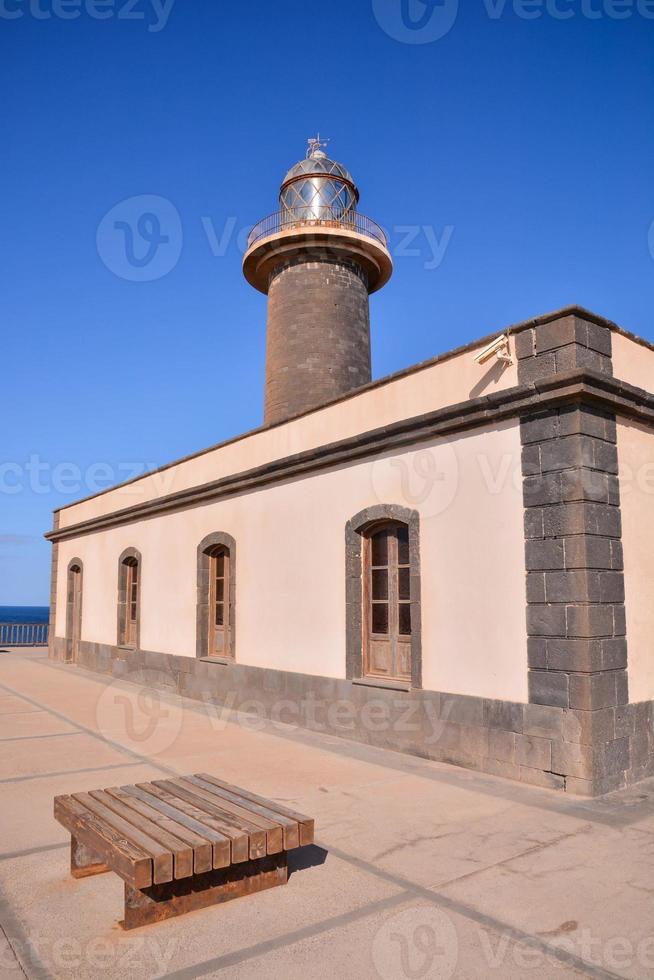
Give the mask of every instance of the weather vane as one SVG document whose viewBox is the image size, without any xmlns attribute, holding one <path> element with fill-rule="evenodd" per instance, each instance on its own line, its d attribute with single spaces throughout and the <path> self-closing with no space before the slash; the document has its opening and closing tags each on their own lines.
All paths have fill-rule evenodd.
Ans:
<svg viewBox="0 0 654 980">
<path fill-rule="evenodd" d="M 329 139 L 321 139 L 319 132 L 315 138 L 309 138 L 308 141 L 307 158 L 314 157 L 322 148 L 327 146 L 329 142 Z"/>
</svg>

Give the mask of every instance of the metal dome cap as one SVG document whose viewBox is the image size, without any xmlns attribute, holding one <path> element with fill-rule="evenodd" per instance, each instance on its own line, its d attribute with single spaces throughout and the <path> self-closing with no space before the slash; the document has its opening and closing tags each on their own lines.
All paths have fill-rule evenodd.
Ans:
<svg viewBox="0 0 654 980">
<path fill-rule="evenodd" d="M 320 150 L 316 150 L 310 155 L 296 163 L 287 173 L 283 181 L 282 186 L 295 178 L 306 176 L 311 174 L 332 175 L 342 179 L 355 186 L 353 178 L 349 171 L 340 163 L 333 160 Z"/>
<path fill-rule="evenodd" d="M 355 211 L 359 198 L 359 192 L 349 171 L 341 164 L 328 157 L 321 149 L 327 143 L 318 136 L 309 140 L 306 158 L 295 164 L 287 173 L 281 186 L 279 199 L 281 209 L 294 221 L 309 221 L 342 220 L 351 212 Z"/>
</svg>

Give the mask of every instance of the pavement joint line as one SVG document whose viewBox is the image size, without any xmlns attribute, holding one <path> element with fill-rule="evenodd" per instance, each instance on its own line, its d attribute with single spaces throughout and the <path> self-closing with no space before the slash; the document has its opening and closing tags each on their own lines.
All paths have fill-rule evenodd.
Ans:
<svg viewBox="0 0 654 980">
<path fill-rule="evenodd" d="M 86 733 L 80 731 L 76 731 L 70 732 L 49 733 L 36 735 L 18 736 L 13 736 L 2 738 L 0 738 L 0 743 L 19 741 L 44 739 L 49 738 L 63 737 L 78 736 Z"/>
<path fill-rule="evenodd" d="M 50 980 L 50 974 L 38 957 L 38 953 L 33 945 L 30 946 L 32 955 L 29 964 L 29 973 L 14 945 L 17 940 L 23 949 L 29 944 L 29 933 L 27 937 L 21 922 L 15 915 L 4 893 L 0 890 L 0 927 L 7 940 L 9 946 L 22 974 L 30 980 Z"/>
<path fill-rule="evenodd" d="M 0 785 L 18 783 L 32 780 L 69 775 L 74 775 L 135 767 L 145 763 L 135 761 L 77 769 L 75 770 L 51 771 L 43 773 L 37 773 L 20 776 L 8 777 L 0 780 Z"/>
<path fill-rule="evenodd" d="M 0 920 L 0 931 L 6 942 L 7 946 L 11 953 L 16 963 L 18 969 L 27 979 L 27 974 L 18 956 L 9 936 L 8 936 L 2 923 Z"/>
<path fill-rule="evenodd" d="M 391 872 L 385 872 L 366 861 L 319 840 L 317 844 L 339 859 L 362 871 L 396 886 L 401 890 L 395 895 L 352 911 L 323 920 L 272 940 L 267 940 L 244 949 L 208 960 L 161 976 L 157 980 L 193 980 L 265 955 L 277 949 L 294 944 L 340 927 L 416 898 L 425 899 L 430 903 L 469 920 L 496 934 L 509 936 L 514 942 L 534 949 L 597 980 L 624 980 L 619 975 L 588 963 L 574 954 L 553 946 L 534 936 L 440 893 Z"/>
<path fill-rule="evenodd" d="M 496 933 L 508 936 L 515 941 L 539 951 L 566 965 L 583 971 L 587 976 L 600 980 L 625 980 L 621 976 L 590 963 L 575 955 L 545 942 L 540 938 L 501 921 L 462 902 L 442 894 L 441 890 L 445 885 L 439 885 L 438 889 L 432 889 L 414 882 L 398 874 L 377 868 L 364 859 L 351 855 L 335 846 L 330 846 L 329 853 L 359 869 L 428 901 L 454 914 L 473 921 L 479 925 Z M 326 847 L 318 839 L 318 846 Z"/>
<path fill-rule="evenodd" d="M 81 724 L 60 712 L 26 695 L 19 695 L 29 703 L 40 708 L 52 716 L 73 726 L 81 733 L 85 734 L 95 739 L 121 753 L 143 764 L 151 765 L 159 771 L 171 775 L 177 776 L 181 774 L 176 770 L 156 762 L 113 740 L 101 735 L 92 729 Z M 13 694 L 17 692 L 7 685 L 0 683 L 0 688 Z M 119 766 L 113 766 L 109 768 L 119 768 Z M 6 781 L 0 779 L 0 783 Z"/>
<path fill-rule="evenodd" d="M 55 850 L 69 849 L 70 845 L 69 841 L 59 843 L 55 843 L 11 852 L 0 853 L 0 861 L 7 861 Z"/>
<path fill-rule="evenodd" d="M 261 731 L 271 736 L 298 742 L 321 751 L 329 752 L 382 768 L 436 782 L 444 782 L 466 791 L 503 799 L 511 803 L 615 828 L 626 827 L 647 815 L 654 815 L 654 797 L 643 800 L 639 806 L 624 807 L 617 794 L 595 799 L 574 798 L 558 791 L 526 786 L 479 772 L 474 772 L 433 760 L 425 760 L 418 757 L 349 740 L 344 737 L 276 723 L 266 719 Z M 20 660 L 66 673 L 72 667 L 85 678 L 97 684 L 122 682 L 129 689 L 138 686 L 136 683 L 95 672 L 75 664 L 59 664 L 42 655 L 19 654 Z M 194 713 L 206 714 L 208 707 L 224 713 L 226 724 L 239 724 L 228 716 L 239 713 L 222 705 L 202 702 L 176 694 L 170 695 L 165 691 L 158 692 L 165 703 L 179 706 Z M 650 779 L 646 784 L 654 787 L 654 779 Z M 62 716 L 72 724 L 76 723 Z"/>
<path fill-rule="evenodd" d="M 160 976 L 157 980 L 191 980 L 264 955 L 278 949 L 349 924 L 404 903 L 411 897 L 407 891 L 402 891 L 393 895 L 358 908 L 301 928 L 274 939 L 265 940 L 253 946 L 227 954 Z"/>
</svg>

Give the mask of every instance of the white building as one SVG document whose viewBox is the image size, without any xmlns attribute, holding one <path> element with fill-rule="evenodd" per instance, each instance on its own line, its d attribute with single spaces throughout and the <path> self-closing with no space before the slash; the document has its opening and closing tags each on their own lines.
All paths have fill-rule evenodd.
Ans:
<svg viewBox="0 0 654 980">
<path fill-rule="evenodd" d="M 54 513 L 51 657 L 239 708 L 255 702 L 283 721 L 574 793 L 597 794 L 654 774 L 654 630 L 654 348 L 600 317 L 573 307 L 507 328 L 486 358 L 480 357 L 496 335 L 380 380 L 370 381 L 368 294 L 388 281 L 392 266 L 382 231 L 355 210 L 359 194 L 349 174 L 314 146 L 282 184 L 279 212 L 253 229 L 243 267 L 247 280 L 269 296 L 265 426 Z"/>
</svg>

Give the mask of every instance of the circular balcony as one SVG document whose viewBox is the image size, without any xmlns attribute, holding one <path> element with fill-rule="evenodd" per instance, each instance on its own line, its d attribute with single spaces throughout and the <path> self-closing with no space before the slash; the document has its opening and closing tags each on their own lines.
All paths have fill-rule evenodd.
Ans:
<svg viewBox="0 0 654 980">
<path fill-rule="evenodd" d="M 376 222 L 356 211 L 349 211 L 342 213 L 330 207 L 309 206 L 290 210 L 278 211 L 259 221 L 253 228 L 248 237 L 248 250 L 261 239 L 291 228 L 306 227 L 326 227 L 345 228 L 376 240 L 387 249 L 387 238 L 383 230 Z"/>
<path fill-rule="evenodd" d="M 257 223 L 248 235 L 248 246 L 243 262 L 244 275 L 249 283 L 262 292 L 267 293 L 271 271 L 285 260 L 290 260 L 303 253 L 312 253 L 317 256 L 328 255 L 333 258 L 348 259 L 359 263 L 366 273 L 370 292 L 380 289 L 392 275 L 392 263 L 385 232 L 376 222 L 356 211 L 313 205 L 275 212 Z"/>
</svg>

